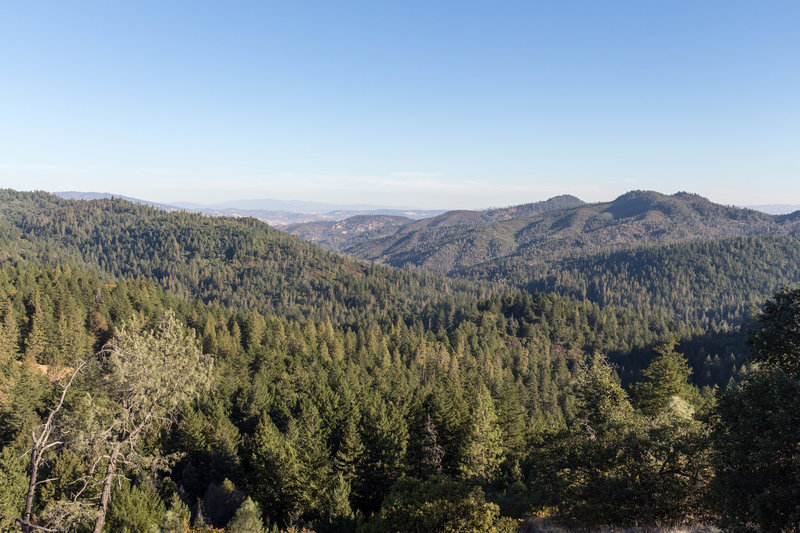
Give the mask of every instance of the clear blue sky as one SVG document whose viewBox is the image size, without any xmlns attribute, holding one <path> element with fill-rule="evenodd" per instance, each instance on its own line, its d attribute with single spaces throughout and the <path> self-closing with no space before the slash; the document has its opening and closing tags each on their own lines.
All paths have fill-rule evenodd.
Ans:
<svg viewBox="0 0 800 533">
<path fill-rule="evenodd" d="M 800 203 L 800 2 L 677 1 L 367 2 L 35 1 L 0 3 L 0 185 L 18 189 L 107 191 L 161 201 L 213 201 L 260 197 L 444 208 L 511 205 L 569 192 L 589 201 L 610 199 L 632 188 L 698 192 L 722 203 Z"/>
</svg>

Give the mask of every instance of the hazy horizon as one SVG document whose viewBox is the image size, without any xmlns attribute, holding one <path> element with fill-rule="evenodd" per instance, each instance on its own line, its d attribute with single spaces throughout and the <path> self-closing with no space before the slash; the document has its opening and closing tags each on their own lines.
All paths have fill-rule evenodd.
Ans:
<svg viewBox="0 0 800 533">
<path fill-rule="evenodd" d="M 185 208 L 258 210 L 273 211 L 284 210 L 297 213 L 325 213 L 323 206 L 330 207 L 330 211 L 341 210 L 363 211 L 370 210 L 426 211 L 479 210 L 501 209 L 518 205 L 543 201 L 553 198 L 555 196 L 528 201 L 521 201 L 511 204 L 470 207 L 462 206 L 447 208 L 427 208 L 411 205 L 359 204 L 341 204 L 296 198 L 290 199 L 268 198 L 241 198 L 233 200 L 209 203 L 189 202 L 178 199 L 171 201 L 158 201 L 148 198 L 129 195 L 113 191 L 86 191 L 65 190 L 61 191 L 45 191 L 53 194 L 62 195 L 95 195 L 108 195 L 173 207 Z M 719 202 L 714 202 L 724 205 L 729 205 L 761 211 L 770 214 L 785 214 L 800 210 L 800 204 L 775 203 L 765 204 L 727 204 Z M 598 203 L 611 202 L 621 195 L 595 201 L 589 201 L 583 198 L 577 198 L 588 203 Z M 291 203 L 297 206 L 306 205 L 314 205 L 318 208 L 304 210 L 300 207 L 293 209 Z M 266 204 L 287 204 L 279 208 L 266 205 Z M 247 205 L 243 204 L 256 204 L 263 201 L 265 206 Z M 660 191 L 654 191 L 663 194 L 670 194 Z M 675 191 L 692 193 L 694 191 Z"/>
</svg>

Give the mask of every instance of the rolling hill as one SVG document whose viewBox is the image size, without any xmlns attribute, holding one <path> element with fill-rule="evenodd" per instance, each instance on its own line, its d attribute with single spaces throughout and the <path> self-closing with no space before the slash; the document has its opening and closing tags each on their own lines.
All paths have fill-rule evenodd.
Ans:
<svg viewBox="0 0 800 533">
<path fill-rule="evenodd" d="M 421 268 L 459 278 L 489 280 L 537 291 L 552 291 L 601 303 L 633 304 L 649 308 L 661 306 L 684 317 L 707 321 L 740 321 L 749 305 L 758 304 L 782 285 L 800 281 L 800 233 L 800 213 L 775 216 L 748 209 L 716 204 L 696 194 L 680 193 L 669 196 L 650 191 L 630 191 L 611 202 L 586 204 L 573 197 L 557 197 L 546 202 L 484 212 L 454 211 L 430 218 L 375 230 L 347 232 L 332 240 L 333 227 L 316 231 L 316 243 L 362 258 L 399 267 Z M 294 226 L 292 232 L 307 237 L 307 226 Z"/>
<path fill-rule="evenodd" d="M 466 301 L 490 292 L 486 285 L 450 280 L 423 272 L 411 273 L 349 259 L 277 230 L 254 218 L 211 217 L 187 212 L 170 212 L 116 198 L 87 201 L 63 199 L 43 192 L 29 193 L 0 189 L 0 261 L 60 264 L 69 263 L 112 280 L 118 278 L 150 279 L 181 297 L 191 297 L 244 309 L 253 308 L 286 316 L 334 317 L 347 322 L 366 310 L 387 316 L 409 312 L 418 313 L 427 305 L 444 297 Z"/>
<path fill-rule="evenodd" d="M 451 212 L 402 227 L 393 235 L 343 247 L 344 251 L 358 257 L 397 266 L 410 264 L 446 274 L 455 274 L 465 269 L 503 258 L 543 258 L 547 260 L 634 245 L 675 243 L 693 240 L 745 235 L 790 233 L 798 228 L 797 222 L 787 217 L 772 216 L 755 211 L 715 204 L 697 195 L 681 193 L 670 196 L 648 191 L 633 191 L 607 203 L 577 205 L 537 211 L 511 208 L 486 215 L 460 212 Z"/>
</svg>

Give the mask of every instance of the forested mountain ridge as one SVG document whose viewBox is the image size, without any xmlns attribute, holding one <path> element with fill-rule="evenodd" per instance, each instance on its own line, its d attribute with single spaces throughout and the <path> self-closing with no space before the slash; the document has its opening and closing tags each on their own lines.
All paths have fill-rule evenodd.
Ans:
<svg viewBox="0 0 800 533">
<path fill-rule="evenodd" d="M 724 323 L 739 324 L 749 312 L 782 287 L 800 282 L 800 236 L 777 234 L 719 238 L 650 246 L 641 246 L 564 258 L 557 262 L 519 260 L 514 258 L 504 259 L 458 272 L 458 277 L 501 281 L 531 291 L 554 292 L 576 298 L 586 298 L 601 305 L 616 304 L 645 309 L 663 308 L 682 320 L 699 322 L 704 325 Z"/>
<path fill-rule="evenodd" d="M 87 201 L 103 199 L 109 200 L 113 198 L 121 199 L 133 203 L 146 205 L 168 211 L 176 211 L 184 209 L 178 206 L 150 201 L 117 194 L 107 193 L 86 192 L 76 191 L 58 191 L 51 194 L 67 200 L 85 200 Z"/>
<path fill-rule="evenodd" d="M 121 531 L 208 533 L 272 530 L 317 532 L 454 531 L 509 533 L 531 512 L 578 526 L 672 524 L 718 518 L 727 489 L 713 487 L 712 458 L 724 474 L 725 457 L 711 454 L 713 445 L 739 454 L 741 447 L 725 435 L 749 435 L 732 426 L 709 437 L 716 401 L 711 386 L 729 383 L 726 420 L 739 420 L 737 381 L 753 387 L 770 384 L 754 381 L 740 328 L 699 324 L 654 305 L 600 305 L 553 294 L 501 293 L 497 287 L 350 261 L 251 219 L 216 219 L 183 213 L 168 213 L 118 200 L 70 202 L 46 194 L 0 191 L 0 473 L 0 531 L 16 531 L 15 519 L 61 531 Z M 132 398 L 159 410 L 156 425 L 130 411 Z M 780 514 L 755 517 L 767 532 L 793 519 Z M 764 412 L 779 413 L 769 430 L 784 430 L 784 410 L 767 405 Z M 51 413 L 64 406 L 54 419 L 52 447 L 44 448 Z M 779 398 L 793 398 L 794 383 L 780 382 Z M 140 421 L 133 433 L 117 423 L 131 416 Z M 80 372 L 60 404 L 60 386 Z M 778 450 L 791 462 L 795 448 Z"/>
<path fill-rule="evenodd" d="M 411 272 L 353 261 L 276 230 L 254 219 L 218 218 L 180 212 L 170 213 L 118 199 L 83 201 L 64 200 L 48 194 L 0 191 L 0 251 L 3 261 L 13 264 L 70 264 L 112 282 L 125 278 L 152 282 L 184 299 L 197 298 L 209 304 L 220 304 L 243 310 L 256 309 L 266 315 L 275 315 L 293 319 L 330 320 L 333 324 L 353 326 L 377 318 L 385 325 L 400 321 L 418 321 L 434 331 L 445 330 L 454 322 L 456 314 L 501 291 L 500 287 L 448 279 L 425 271 Z M 645 324 L 657 323 L 658 337 L 638 336 L 651 344 L 672 335 L 695 338 L 704 332 L 698 320 L 677 321 L 668 318 L 667 311 L 654 305 L 627 310 Z M 712 344 L 705 347 L 706 353 L 737 354 L 724 370 L 714 371 L 714 379 L 700 379 L 703 384 L 726 381 L 741 365 L 745 350 L 738 339 L 731 348 Z M 641 341 L 609 345 L 604 348 L 620 354 L 620 369 L 630 379 L 642 367 L 642 361 L 626 360 L 625 354 L 647 346 Z M 704 375 L 706 363 L 702 358 L 691 361 L 700 376 Z M 584 298 L 562 284 L 546 287 Z M 631 302 L 616 302 L 622 309 Z"/>
<path fill-rule="evenodd" d="M 460 211 L 416 222 L 399 230 L 395 235 L 344 247 L 343 251 L 355 256 L 396 266 L 413 265 L 448 274 L 503 258 L 549 259 L 641 244 L 662 244 L 720 237 L 761 234 L 789 233 L 797 231 L 798 221 L 792 216 L 773 216 L 751 210 L 720 205 L 694 194 L 679 193 L 669 196 L 650 191 L 630 191 L 611 202 L 564 207 L 537 213 L 510 209 L 498 211 L 506 216 L 491 216 L 476 224 L 474 215 L 465 221 L 462 216 L 454 223 L 442 224 L 437 221 L 454 218 Z"/>
<path fill-rule="evenodd" d="M 432 228 L 439 228 L 451 226 L 480 227 L 490 222 L 506 220 L 579 206 L 585 203 L 571 195 L 562 195 L 544 201 L 482 211 L 461 210 L 449 211 L 433 217 L 406 221 L 378 216 L 367 216 L 335 222 L 321 222 L 289 225 L 281 229 L 337 251 L 347 251 L 362 242 L 367 247 L 372 239 L 389 238 L 396 239 Z"/>
<path fill-rule="evenodd" d="M 384 316 L 418 313 L 428 304 L 446 296 L 461 302 L 490 293 L 489 287 L 467 282 L 450 280 L 423 272 L 412 273 L 352 260 L 330 252 L 273 228 L 255 219 L 211 217 L 183 212 L 168 212 L 118 199 L 86 201 L 65 200 L 46 193 L 30 193 L 2 190 L 0 194 L 0 250 L 4 259 L 46 261 L 57 264 L 67 261 L 110 278 L 141 278 L 155 280 L 161 286 L 183 297 L 192 297 L 242 308 L 255 308 L 294 316 L 298 314 L 331 317 L 335 320 L 353 321 L 356 314 L 369 309 Z"/>
<path fill-rule="evenodd" d="M 454 212 L 403 226 L 395 234 L 373 238 L 369 232 L 354 236 L 347 247 L 348 235 L 338 237 L 337 246 L 356 256 L 400 266 L 422 267 L 458 278 L 493 281 L 533 291 L 551 291 L 579 298 L 587 298 L 602 305 L 611 303 L 648 308 L 662 307 L 685 319 L 706 323 L 740 323 L 750 306 L 757 305 L 784 285 L 800 281 L 800 213 L 773 216 L 751 210 L 715 204 L 697 195 L 682 193 L 669 196 L 647 191 L 632 191 L 608 203 L 560 207 L 529 217 L 529 211 L 509 209 L 497 211 L 491 221 L 472 212 Z M 324 235 L 318 242 L 327 247 Z"/>
</svg>

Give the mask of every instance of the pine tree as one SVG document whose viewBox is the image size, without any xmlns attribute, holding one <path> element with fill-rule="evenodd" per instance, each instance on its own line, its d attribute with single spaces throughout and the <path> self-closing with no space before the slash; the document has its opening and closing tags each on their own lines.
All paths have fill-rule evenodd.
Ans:
<svg viewBox="0 0 800 533">
<path fill-rule="evenodd" d="M 48 345 L 48 337 L 45 323 L 46 319 L 41 301 L 41 299 L 37 297 L 34 302 L 34 312 L 30 318 L 31 324 L 28 334 L 25 340 L 25 357 L 28 362 L 46 364 L 44 353 Z"/>
<path fill-rule="evenodd" d="M 351 489 L 350 483 L 346 480 L 341 472 L 336 472 L 329 478 L 325 493 L 326 497 L 324 502 L 321 507 L 321 516 L 328 524 L 339 523 L 352 518 L 354 514 L 350 503 Z"/>
<path fill-rule="evenodd" d="M 299 419 L 296 436 L 292 434 L 293 446 L 297 453 L 298 464 L 300 465 L 299 489 L 298 496 L 301 510 L 313 513 L 319 513 L 320 502 L 317 495 L 323 494 L 331 467 L 328 450 L 325 445 L 326 437 L 318 411 L 312 403 L 308 402 L 303 405 Z"/>
<path fill-rule="evenodd" d="M 108 530 L 123 533 L 134 533 L 154 530 L 161 524 L 166 511 L 165 506 L 153 487 L 148 483 L 141 485 L 131 486 L 129 482 L 124 481 L 115 486 L 108 513 Z"/>
<path fill-rule="evenodd" d="M 300 493 L 302 489 L 300 485 L 301 467 L 298 460 L 297 453 L 293 446 L 279 430 L 268 416 L 260 421 L 252 438 L 250 463 L 253 471 L 252 494 L 263 506 L 271 521 L 288 525 L 300 508 Z"/>
<path fill-rule="evenodd" d="M 462 450 L 460 472 L 465 479 L 486 483 L 490 482 L 494 479 L 503 457 L 502 434 L 489 390 L 484 384 L 480 383 L 475 394 L 472 419 Z"/>
<path fill-rule="evenodd" d="M 507 378 L 500 383 L 496 410 L 503 437 L 503 447 L 508 458 L 519 461 L 523 459 L 526 448 L 526 415 L 517 385 L 514 381 Z"/>
<path fill-rule="evenodd" d="M 233 517 L 227 525 L 227 531 L 230 533 L 264 533 L 264 528 L 260 510 L 257 503 L 253 501 L 250 497 L 247 497 L 238 509 Z"/>
<path fill-rule="evenodd" d="M 359 433 L 356 420 L 357 416 L 357 411 L 346 418 L 344 424 L 339 445 L 333 460 L 334 467 L 337 472 L 341 473 L 345 481 L 351 484 L 356 477 L 361 466 L 360 465 L 365 449 Z"/>
<path fill-rule="evenodd" d="M 442 464 L 445 453 L 444 448 L 439 444 L 438 433 L 430 414 L 426 414 L 423 430 L 423 439 L 421 445 L 421 459 L 420 470 L 423 476 L 427 478 L 433 475 L 441 475 L 443 470 Z"/>
<path fill-rule="evenodd" d="M 164 515 L 160 529 L 160 533 L 190 533 L 190 522 L 191 514 L 187 505 L 183 502 L 178 494 L 174 493 L 171 498 L 169 504 L 168 509 Z"/>
<path fill-rule="evenodd" d="M 114 481 L 120 474 L 119 469 L 122 465 L 135 471 L 157 459 L 159 450 L 151 450 L 147 457 L 138 443 L 153 432 L 169 426 L 178 410 L 184 403 L 197 396 L 207 386 L 211 369 L 211 360 L 200 351 L 193 335 L 185 332 L 173 313 L 168 313 L 153 330 L 138 333 L 132 325 L 119 329 L 115 342 L 106 348 L 106 357 L 98 374 L 103 376 L 97 387 L 107 390 L 108 399 L 99 397 L 93 400 L 102 425 L 88 437 L 92 444 L 92 453 L 107 456 L 95 521 L 95 533 L 102 533 Z"/>
<path fill-rule="evenodd" d="M 13 307 L 10 301 L 7 301 L 4 310 L 3 318 L 0 324 L 0 375 L 7 374 L 9 365 L 16 361 L 19 355 L 18 336 L 19 335 Z"/>
<path fill-rule="evenodd" d="M 759 328 L 748 338 L 748 344 L 752 347 L 754 360 L 764 363 L 767 367 L 778 368 L 793 379 L 800 379 L 800 288 L 792 289 L 787 287 L 777 293 L 764 305 L 764 311 L 758 316 Z"/>
<path fill-rule="evenodd" d="M 28 477 L 25 469 L 27 461 L 9 446 L 4 448 L 0 452 L 0 531 L 20 531 L 14 521 L 16 517 L 22 516 L 22 512 L 25 505 L 25 497 L 28 487 Z"/>
<path fill-rule="evenodd" d="M 396 407 L 391 404 L 387 405 L 373 398 L 365 407 L 364 420 L 364 440 L 365 450 L 363 463 L 364 467 L 364 475 L 358 481 L 358 485 L 355 490 L 360 509 L 376 510 L 394 482 L 401 476 L 404 467 L 403 460 L 405 456 L 408 442 L 408 429 L 406 421 Z"/>
<path fill-rule="evenodd" d="M 698 397 L 698 393 L 688 380 L 692 372 L 688 365 L 685 357 L 674 350 L 677 341 L 673 340 L 656 348 L 657 356 L 642 373 L 642 380 L 633 387 L 632 393 L 637 407 L 645 414 L 649 416 L 654 416 L 667 407 L 673 398 L 679 398 L 685 402 L 695 403 Z"/>
</svg>

